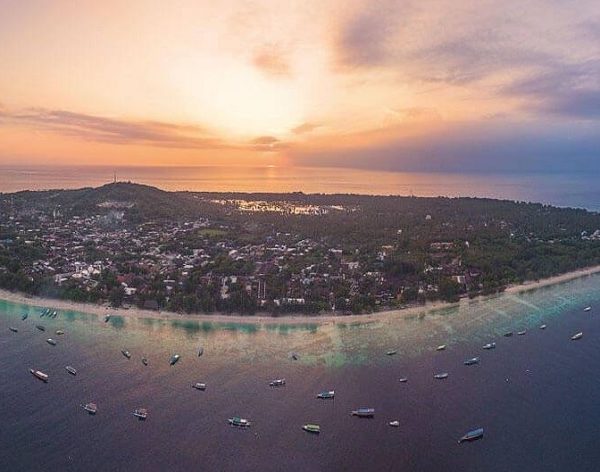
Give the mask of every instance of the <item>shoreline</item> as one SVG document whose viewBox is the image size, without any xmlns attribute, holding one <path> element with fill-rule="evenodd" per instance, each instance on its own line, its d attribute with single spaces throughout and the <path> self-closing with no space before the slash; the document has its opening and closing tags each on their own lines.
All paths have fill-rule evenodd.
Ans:
<svg viewBox="0 0 600 472">
<path fill-rule="evenodd" d="M 256 315 L 225 314 L 217 312 L 213 314 L 182 314 L 166 311 L 155 311 L 136 308 L 111 308 L 107 304 L 97 305 L 36 296 L 0 289 L 0 300 L 41 308 L 51 307 L 53 309 L 75 311 L 103 316 L 109 313 L 113 315 L 136 318 L 148 318 L 166 320 L 178 320 L 225 323 L 278 324 L 298 324 L 313 323 L 324 324 L 341 322 L 346 323 L 360 322 L 367 323 L 397 317 L 407 317 L 421 313 L 469 303 L 477 300 L 481 301 L 498 295 L 480 295 L 472 299 L 465 297 L 455 303 L 440 301 L 431 302 L 401 309 L 389 309 L 374 313 L 360 315 L 334 315 L 330 314 L 322 315 L 290 314 L 281 316 L 274 316 L 260 312 Z M 536 281 L 527 281 L 521 284 L 507 286 L 503 293 L 519 293 L 559 284 L 598 273 L 600 273 L 599 265 L 573 271 Z"/>
</svg>

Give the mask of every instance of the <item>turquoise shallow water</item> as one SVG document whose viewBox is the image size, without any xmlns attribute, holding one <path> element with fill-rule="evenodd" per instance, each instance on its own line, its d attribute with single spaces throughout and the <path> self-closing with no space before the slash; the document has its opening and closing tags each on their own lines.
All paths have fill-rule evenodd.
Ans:
<svg viewBox="0 0 600 472">
<path fill-rule="evenodd" d="M 492 470 L 547 471 L 594 470 L 600 457 L 595 442 L 600 413 L 597 403 L 600 387 L 595 370 L 600 354 L 600 276 L 596 275 L 519 294 L 507 294 L 406 317 L 385 317 L 369 323 L 303 323 L 295 325 L 140 319 L 115 316 L 107 323 L 99 316 L 62 310 L 54 321 L 38 317 L 41 309 L 0 301 L 0 470 L 195 470 L 201 465 L 204 470 Z M 458 448 L 456 438 L 475 426 L 486 427 L 484 440 Z M 252 419 L 253 427 L 245 432 L 229 427 L 225 421 L 235 414 Z M 373 421 L 351 418 L 349 411 L 360 406 L 373 406 L 377 412 Z M 317 437 L 306 435 L 299 427 L 306 422 L 321 423 L 322 433 Z M 36 380 L 26 371 L 30 365 L 51 375 L 48 385 Z M 144 406 L 150 410 L 149 420 L 141 424 L 130 415 L 134 408 Z M 318 402 L 316 392 L 334 387 L 337 398 L 331 402 Z M 100 409 L 96 417 L 88 417 L 78 405 L 94 400 Z M 268 388 L 269 380 L 285 376 L 288 385 L 279 389 Z M 480 366 L 463 367 L 464 359 L 480 355 Z M 503 332 L 528 329 L 526 336 L 502 337 Z M 444 370 L 451 375 L 446 381 L 434 381 L 433 374 Z M 494 340 L 499 346 L 493 351 L 483 351 L 480 346 Z M 190 388 L 194 382 L 207 382 L 206 393 Z M 183 358 L 172 368 L 168 360 L 175 351 Z M 65 364 L 79 369 L 76 378 L 66 373 Z M 581 342 L 568 340 L 577 331 L 585 332 Z M 386 425 L 393 418 L 402 422 L 397 430 Z M 126 347 L 133 355 L 129 361 L 119 352 Z M 44 341 L 50 336 L 59 342 L 54 348 Z M 443 353 L 434 351 L 439 343 L 449 346 Z M 45 324 L 45 334 L 34 328 L 35 324 Z M 140 357 L 147 356 L 150 365 L 144 368 Z M 395 356 L 384 355 L 390 348 L 399 351 Z M 204 347 L 204 356 L 196 356 L 199 345 Z M 291 360 L 289 353 L 298 352 L 299 360 Z M 594 307 L 591 313 L 582 312 L 587 304 Z M 400 376 L 410 379 L 406 385 L 398 382 Z M 18 327 L 19 333 L 9 332 L 8 326 Z M 542 322 L 549 326 L 544 331 L 537 329 Z M 20 320 L 24 311 L 30 314 L 26 321 Z M 66 331 L 62 337 L 53 333 L 58 329 Z"/>
</svg>

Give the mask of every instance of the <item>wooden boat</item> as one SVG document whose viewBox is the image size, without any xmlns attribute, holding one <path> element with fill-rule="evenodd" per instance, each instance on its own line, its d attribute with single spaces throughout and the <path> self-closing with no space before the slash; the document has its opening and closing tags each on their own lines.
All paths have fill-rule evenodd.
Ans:
<svg viewBox="0 0 600 472">
<path fill-rule="evenodd" d="M 571 340 L 579 340 L 583 337 L 583 333 L 581 332 L 579 332 L 575 334 L 571 337 Z"/>
<path fill-rule="evenodd" d="M 307 432 L 314 434 L 319 434 L 320 432 L 320 426 L 316 424 L 306 424 L 302 426 L 302 429 Z"/>
<path fill-rule="evenodd" d="M 355 410 L 351 411 L 351 415 L 360 417 L 367 418 L 373 417 L 375 413 L 375 408 L 370 408 L 362 407 Z"/>
<path fill-rule="evenodd" d="M 12 332 L 17 333 L 18 331 L 18 329 L 14 327 L 9 327 L 9 330 Z"/>
<path fill-rule="evenodd" d="M 84 405 L 81 407 L 91 415 L 95 415 L 97 412 L 97 405 L 94 403 L 88 403 Z"/>
<path fill-rule="evenodd" d="M 483 438 L 484 433 L 484 429 L 482 428 L 478 428 L 467 433 L 458 440 L 458 443 L 469 442 L 477 440 Z"/>
<path fill-rule="evenodd" d="M 198 357 L 202 356 L 204 351 L 204 349 L 201 345 L 198 350 Z"/>
<path fill-rule="evenodd" d="M 131 357 L 131 355 L 129 351 L 125 349 L 123 349 L 122 351 L 121 349 L 121 353 L 124 354 L 122 355 L 128 359 L 132 358 Z"/>
<path fill-rule="evenodd" d="M 45 331 L 45 327 L 42 325 L 36 325 L 36 328 L 41 331 Z"/>
<path fill-rule="evenodd" d="M 105 323 L 109 321 L 111 319 L 111 315 L 110 314 L 106 314 L 108 315 L 105 315 L 104 319 Z"/>
<path fill-rule="evenodd" d="M 34 376 L 40 380 L 41 380 L 44 382 L 48 382 L 49 378 L 50 377 L 46 374 L 38 370 L 30 369 L 29 368 L 30 373 Z"/>
<path fill-rule="evenodd" d="M 317 398 L 320 399 L 334 399 L 335 395 L 335 391 L 333 390 L 329 391 L 323 391 L 317 394 Z"/>
<path fill-rule="evenodd" d="M 229 424 L 233 426 L 245 428 L 246 427 L 250 427 L 251 425 L 250 421 L 246 419 L 239 417 L 234 417 L 228 419 Z"/>
</svg>

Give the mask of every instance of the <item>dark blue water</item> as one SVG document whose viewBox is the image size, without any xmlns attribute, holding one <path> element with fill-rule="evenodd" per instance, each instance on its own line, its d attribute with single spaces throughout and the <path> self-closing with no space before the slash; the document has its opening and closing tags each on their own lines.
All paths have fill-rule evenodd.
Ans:
<svg viewBox="0 0 600 472">
<path fill-rule="evenodd" d="M 594 276 L 518 295 L 512 294 L 408 318 L 390 317 L 374 323 L 321 325 L 307 323 L 297 326 L 210 323 L 113 318 L 107 325 L 97 316 L 63 311 L 56 320 L 40 320 L 37 309 L 0 302 L 0 470 L 126 470 L 130 471 L 179 470 L 261 470 L 542 471 L 597 471 L 600 454 L 597 442 L 600 419 L 600 379 L 596 373 L 600 354 L 600 276 Z M 456 439 L 470 429 L 485 427 L 484 440 L 458 446 Z M 375 419 L 351 418 L 349 411 L 361 406 L 376 407 Z M 254 422 L 249 430 L 234 429 L 226 421 L 236 414 Z M 310 422 L 319 423 L 323 432 L 317 437 L 301 431 L 301 425 Z M 27 369 L 32 366 L 50 374 L 47 385 L 33 378 Z M 335 401 L 317 401 L 315 394 L 324 389 L 336 389 Z M 147 407 L 151 416 L 143 423 L 131 416 L 136 407 Z M 95 400 L 100 412 L 93 418 L 78 405 Z M 269 388 L 268 380 L 285 376 L 288 385 L 278 389 Z M 529 329 L 525 336 L 502 337 L 504 330 Z M 191 389 L 191 384 L 200 380 L 209 384 L 206 393 Z M 481 365 L 465 367 L 464 359 L 480 355 Z M 434 372 L 448 371 L 451 375 L 444 382 L 433 379 Z M 167 362 L 174 351 L 183 357 L 173 368 Z M 480 347 L 488 341 L 497 342 L 497 349 L 485 352 Z M 76 378 L 65 372 L 65 364 L 79 369 Z M 570 342 L 570 335 L 583 330 L 583 340 Z M 129 361 L 120 354 L 122 347 L 130 350 L 133 356 Z M 195 349 L 202 343 L 206 353 L 198 359 Z M 54 348 L 44 341 L 50 335 L 59 342 Z M 435 352 L 435 345 L 448 344 L 446 352 Z M 288 357 L 292 349 L 301 355 L 297 362 Z M 35 329 L 35 323 L 46 324 L 45 334 Z M 139 359 L 146 354 L 151 365 L 144 367 Z M 400 428 L 388 427 L 388 421 L 400 420 Z M 384 355 L 389 348 L 399 349 L 396 356 Z M 19 315 L 29 309 L 30 318 L 23 322 Z M 590 314 L 581 310 L 588 304 L 596 305 Z M 56 328 L 65 330 L 65 336 L 54 335 Z M 542 321 L 549 326 L 545 331 L 537 328 Z M 9 332 L 8 326 L 19 327 L 19 333 Z M 410 379 L 406 384 L 397 382 L 401 376 Z"/>
</svg>

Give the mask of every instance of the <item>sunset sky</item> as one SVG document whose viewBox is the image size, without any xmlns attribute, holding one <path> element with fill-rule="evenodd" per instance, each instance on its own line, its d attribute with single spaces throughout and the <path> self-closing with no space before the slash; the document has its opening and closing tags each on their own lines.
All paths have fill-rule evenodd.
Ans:
<svg viewBox="0 0 600 472">
<path fill-rule="evenodd" d="M 315 165 L 410 171 L 455 171 L 462 172 L 600 170 L 600 4 L 599 0 L 415 1 L 279 1 L 140 1 L 0 0 L 0 164 L 215 165 Z"/>
</svg>

